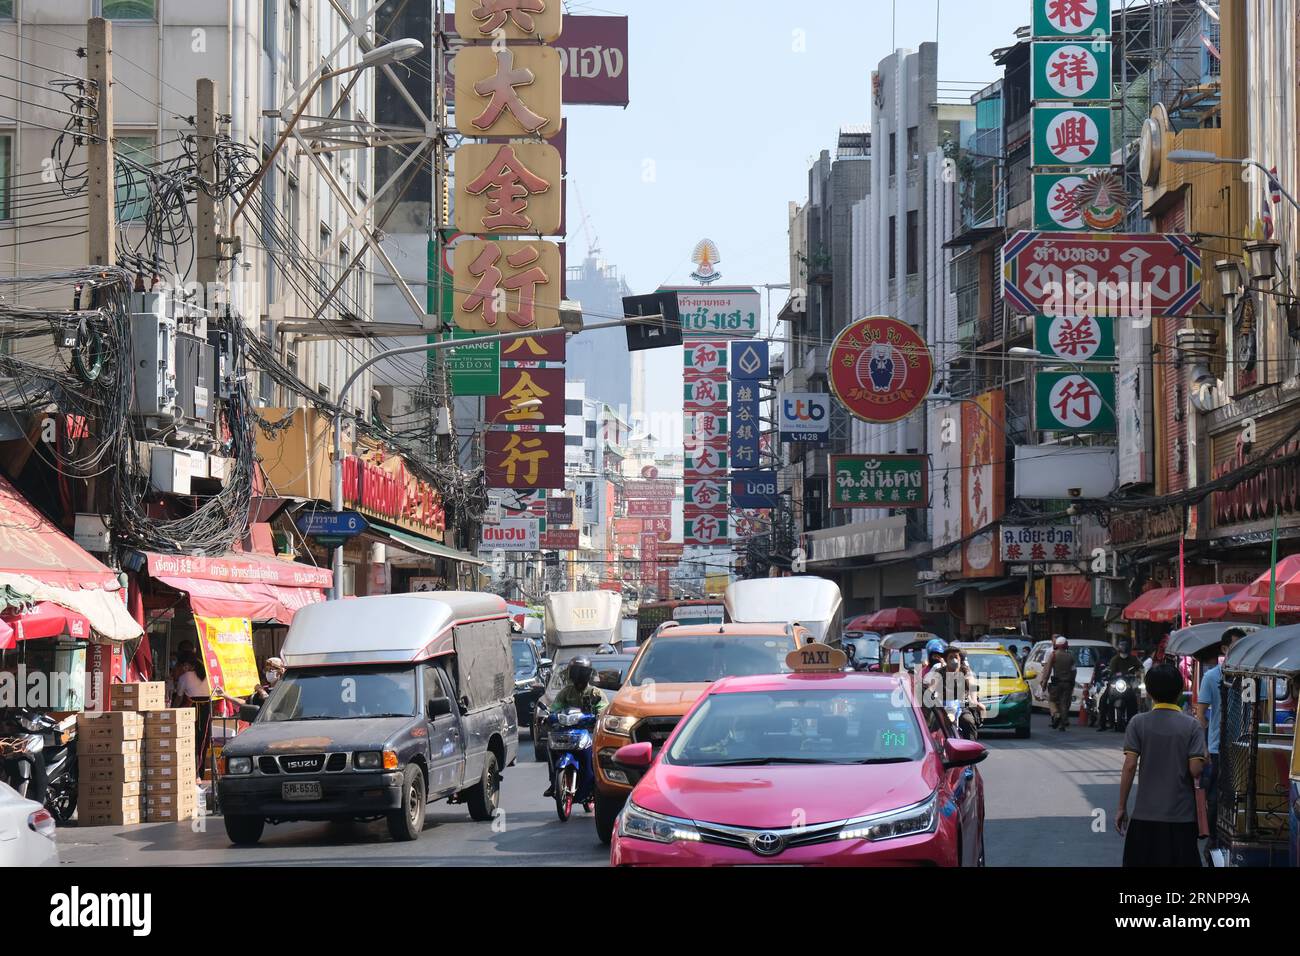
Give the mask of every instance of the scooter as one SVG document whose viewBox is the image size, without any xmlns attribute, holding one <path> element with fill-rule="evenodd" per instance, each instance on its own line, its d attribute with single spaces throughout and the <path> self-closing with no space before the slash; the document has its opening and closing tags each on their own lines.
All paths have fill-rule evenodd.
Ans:
<svg viewBox="0 0 1300 956">
<path fill-rule="evenodd" d="M 1128 721 L 1138 712 L 1139 697 L 1144 691 L 1139 679 L 1129 675 L 1119 674 L 1111 677 L 1108 681 L 1104 695 L 1104 703 L 1112 708 L 1114 727 L 1121 732 L 1126 729 Z"/>
<path fill-rule="evenodd" d="M 575 802 L 580 803 L 588 813 L 593 809 L 595 782 L 593 759 L 593 732 L 597 717 L 574 708 L 562 712 L 551 714 L 547 719 L 548 730 L 547 739 L 548 757 L 553 767 L 554 795 L 558 817 L 562 822 L 568 820 Z"/>
<path fill-rule="evenodd" d="M 78 788 L 78 768 L 75 714 L 60 722 L 48 714 L 27 708 L 20 708 L 5 714 L 0 729 L 0 778 L 23 796 L 43 804 L 60 825 L 70 821 L 76 808 Z"/>
<path fill-rule="evenodd" d="M 978 740 L 978 719 L 969 712 L 964 701 L 953 699 L 945 701 L 945 707 L 951 723 L 963 739 Z"/>
</svg>

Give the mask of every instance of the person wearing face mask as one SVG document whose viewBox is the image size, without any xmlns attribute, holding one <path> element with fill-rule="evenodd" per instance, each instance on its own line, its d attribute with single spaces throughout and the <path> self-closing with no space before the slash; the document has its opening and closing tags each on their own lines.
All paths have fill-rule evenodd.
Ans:
<svg viewBox="0 0 1300 956">
<path fill-rule="evenodd" d="M 263 677 L 266 683 L 257 685 L 247 698 L 239 698 L 226 693 L 224 689 L 218 688 L 213 693 L 235 706 L 241 718 L 247 722 L 255 718 L 256 713 L 269 697 L 271 692 L 283 676 L 285 669 L 283 661 L 278 657 L 270 657 L 264 663 Z"/>
<path fill-rule="evenodd" d="M 592 684 L 593 668 L 589 658 L 579 656 L 570 661 L 568 668 L 568 681 L 565 686 L 556 696 L 550 708 L 551 712 L 558 714 L 572 708 L 580 709 L 584 714 L 599 715 L 609 703 L 602 690 Z M 554 764 L 548 759 L 548 769 L 550 783 L 543 796 L 550 797 L 554 795 Z"/>
</svg>

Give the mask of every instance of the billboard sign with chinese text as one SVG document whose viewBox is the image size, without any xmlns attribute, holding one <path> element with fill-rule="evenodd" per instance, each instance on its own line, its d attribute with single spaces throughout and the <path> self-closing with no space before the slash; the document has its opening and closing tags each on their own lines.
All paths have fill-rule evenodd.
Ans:
<svg viewBox="0 0 1300 956">
<path fill-rule="evenodd" d="M 719 510 L 709 512 L 688 510 L 684 522 L 684 544 L 688 546 L 724 546 L 729 543 L 729 518 L 727 510 L 724 506 Z"/>
<path fill-rule="evenodd" d="M 552 235 L 560 233 L 562 213 L 562 162 L 560 152 L 555 146 L 540 142 L 514 142 L 510 143 L 464 144 L 456 152 L 455 224 L 457 229 L 468 234 L 499 235 Z"/>
<path fill-rule="evenodd" d="M 627 499 L 626 504 L 626 512 L 628 517 L 642 518 L 655 517 L 670 517 L 672 513 L 673 500 L 668 498 L 652 499 L 647 498 L 643 499 Z"/>
<path fill-rule="evenodd" d="M 1075 315 L 1105 315 L 1120 318 L 1148 318 L 1159 315 L 1186 316 L 1201 299 L 1201 257 L 1190 236 L 1179 234 L 1094 233 L 1053 233 L 1021 230 L 1003 246 L 1003 294 L 1010 309 L 1020 314 Z"/>
<path fill-rule="evenodd" d="M 1098 36 L 1107 37 L 1111 34 L 1111 0 L 1032 0 L 1032 35 L 1037 38 L 1085 38 L 1090 42 Z"/>
<path fill-rule="evenodd" d="M 673 480 L 661 479 L 641 479 L 627 481 L 624 486 L 624 497 L 629 499 L 639 498 L 671 499 L 676 496 L 677 482 Z"/>
<path fill-rule="evenodd" d="M 571 525 L 574 520 L 574 501 L 572 497 L 565 495 L 557 495 L 546 498 L 546 511 L 548 523 L 555 526 Z"/>
<path fill-rule="evenodd" d="M 563 363 L 566 358 L 566 350 L 567 334 L 553 333 L 545 335 L 524 337 L 499 343 L 502 363 L 508 367 L 515 365 L 526 365 L 531 366 L 537 363 Z"/>
<path fill-rule="evenodd" d="M 501 389 L 500 395 L 488 397 L 485 403 L 485 421 L 498 425 L 563 425 L 565 421 L 565 370 L 561 367 L 551 368 L 507 368 L 500 371 Z M 532 402 L 540 402 L 540 405 L 520 407 Z"/>
<path fill-rule="evenodd" d="M 962 537 L 968 539 L 963 546 L 963 577 L 1002 577 L 1003 568 L 997 547 L 996 530 L 989 527 L 1003 516 L 1005 498 L 1006 433 L 1005 395 L 1001 390 L 990 390 L 961 405 L 962 459 Z"/>
<path fill-rule="evenodd" d="M 1092 372 L 1054 372 L 1040 371 L 1035 374 L 1035 412 L 1034 427 L 1040 431 L 1056 431 L 1113 433 L 1116 429 L 1115 403 L 1116 399 L 1116 377 L 1114 373 Z"/>
<path fill-rule="evenodd" d="M 534 135 L 549 139 L 561 129 L 561 56 L 554 48 L 538 45 L 497 45 L 468 45 L 458 51 L 454 58 L 456 118 L 457 129 L 466 137 L 522 137 Z"/>
<path fill-rule="evenodd" d="M 552 529 L 540 534 L 540 545 L 541 549 L 568 551 L 577 550 L 580 545 L 580 529 Z"/>
<path fill-rule="evenodd" d="M 1108 102 L 1112 99 L 1111 80 L 1111 44 L 1107 41 L 1095 41 L 1090 37 L 1086 43 L 1034 42 L 1032 46 L 1031 98 L 1036 101 Z"/>
<path fill-rule="evenodd" d="M 1031 142 L 1031 164 L 1035 166 L 1107 166 L 1111 164 L 1111 111 L 1109 107 L 1036 107 L 1031 110 L 1032 137 Z"/>
<path fill-rule="evenodd" d="M 533 489 L 564 489 L 564 432 L 515 432 L 489 431 L 485 437 L 487 486 L 494 488 Z"/>
<path fill-rule="evenodd" d="M 831 455 L 830 460 L 830 508 L 882 507 L 887 508 L 919 508 L 928 506 L 928 463 L 925 455 Z"/>
<path fill-rule="evenodd" d="M 1000 526 L 1000 554 L 1003 561 L 1009 563 L 1025 563 L 1070 562 L 1079 559 L 1079 542 L 1077 532 L 1073 525 L 1065 523 L 1045 525 L 1012 525 L 1004 524 Z"/>
<path fill-rule="evenodd" d="M 453 314 L 456 326 L 469 331 L 499 333 L 551 328 L 559 326 L 560 285 L 563 275 L 559 245 L 550 241 L 496 240 L 474 238 L 459 242 L 454 250 L 455 281 Z"/>
<path fill-rule="evenodd" d="M 1116 361 L 1115 320 L 1111 317 L 1079 316 L 1065 316 L 1049 317 L 1040 315 L 1034 319 L 1035 349 L 1043 354 L 1074 363 L 1111 362 Z"/>
</svg>

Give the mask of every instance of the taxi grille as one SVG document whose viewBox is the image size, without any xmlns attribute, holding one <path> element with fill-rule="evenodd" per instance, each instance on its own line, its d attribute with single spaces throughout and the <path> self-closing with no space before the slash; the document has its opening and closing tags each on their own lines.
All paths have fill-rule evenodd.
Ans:
<svg viewBox="0 0 1300 956">
<path fill-rule="evenodd" d="M 647 742 L 651 743 L 654 748 L 660 747 L 669 737 L 680 719 L 679 717 L 649 717 L 640 721 L 633 729 L 631 737 L 634 743 Z"/>
<path fill-rule="evenodd" d="M 757 855 L 774 856 L 789 849 L 832 842 L 838 839 L 846 821 L 842 820 L 803 827 L 779 829 L 736 827 L 697 822 L 696 826 L 702 842 L 749 850 Z M 771 845 L 774 836 L 776 851 L 761 852 L 756 846 L 766 844 Z"/>
</svg>

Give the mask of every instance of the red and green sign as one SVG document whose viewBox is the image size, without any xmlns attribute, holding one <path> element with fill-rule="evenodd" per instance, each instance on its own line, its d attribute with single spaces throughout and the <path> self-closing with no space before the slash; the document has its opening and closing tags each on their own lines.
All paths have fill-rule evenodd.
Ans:
<svg viewBox="0 0 1300 956">
<path fill-rule="evenodd" d="M 828 375 L 832 392 L 854 417 L 873 423 L 888 423 L 900 420 L 921 406 L 929 392 L 933 376 L 933 361 L 929 348 L 919 334 L 906 323 L 892 317 L 877 316 L 861 319 L 851 324 L 837 336 L 830 350 Z"/>
<path fill-rule="evenodd" d="M 1036 402 L 1035 429 L 1042 431 L 1092 432 L 1112 433 L 1116 431 L 1115 401 L 1116 397 L 1116 377 L 1114 373 L 1087 372 L 1037 372 L 1035 380 Z"/>
<path fill-rule="evenodd" d="M 1111 101 L 1111 44 L 1105 41 L 1095 42 L 1089 41 L 1080 43 L 1058 42 L 1036 42 L 1032 44 L 1031 98 L 1036 101 L 1107 102 Z"/>
<path fill-rule="evenodd" d="M 928 483 L 929 465 L 925 455 L 831 455 L 830 460 L 830 508 L 886 507 L 891 508 L 919 508 L 928 506 Z"/>
<path fill-rule="evenodd" d="M 1083 316 L 1060 316 L 1052 317 L 1039 315 L 1035 319 L 1035 349 L 1041 353 L 1070 362 L 1080 363 L 1097 362 L 1113 362 L 1116 358 L 1114 319 L 1109 317 Z"/>
<path fill-rule="evenodd" d="M 1106 166 L 1111 164 L 1111 111 L 1109 107 L 1070 107 L 1033 107 L 1031 117 L 1032 127 L 1031 164 L 1035 166 Z"/>
<path fill-rule="evenodd" d="M 1109 36 L 1111 31 L 1111 0 L 1033 0 L 1032 17 L 1033 37 L 1091 39 L 1098 35 Z"/>
</svg>

